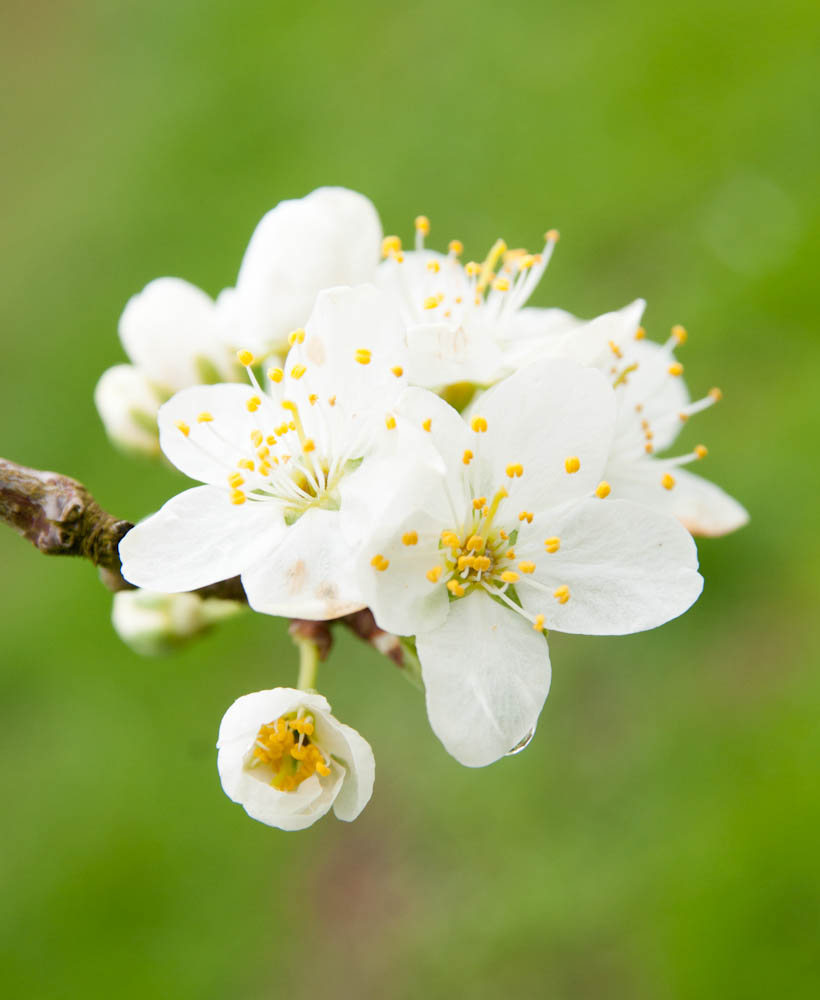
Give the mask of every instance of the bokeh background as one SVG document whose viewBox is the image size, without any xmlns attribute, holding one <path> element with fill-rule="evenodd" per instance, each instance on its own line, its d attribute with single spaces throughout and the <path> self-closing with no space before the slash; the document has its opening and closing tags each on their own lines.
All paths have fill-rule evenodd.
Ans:
<svg viewBox="0 0 820 1000">
<path fill-rule="evenodd" d="M 820 967 L 818 576 L 818 363 L 817 301 L 818 7 L 809 0 L 689 0 L 684 4 L 523 2 L 316 3 L 5 0 L 0 51 L 2 69 L 0 455 L 79 477 L 109 510 L 136 520 L 182 487 L 174 471 L 123 457 L 108 445 L 92 405 L 92 389 L 102 369 L 123 359 L 115 328 L 125 300 L 156 275 L 181 275 L 213 293 L 232 283 L 254 223 L 278 201 L 332 182 L 365 191 L 380 209 L 385 230 L 410 237 L 416 213 L 432 217 L 434 246 L 459 236 L 475 257 L 497 236 L 533 248 L 550 225 L 563 236 L 535 302 L 591 315 L 647 296 L 649 334 L 660 340 L 679 321 L 691 332 L 682 356 L 693 393 L 721 384 L 726 402 L 692 422 L 683 443 L 711 446 L 703 471 L 748 504 L 753 523 L 735 536 L 699 545 L 707 590 L 687 616 L 653 633 L 613 640 L 552 636 L 553 688 L 530 749 L 480 772 L 460 768 L 429 733 L 422 699 L 386 660 L 343 637 L 320 677 L 336 712 L 370 739 L 379 762 L 375 798 L 353 826 L 328 818 L 303 834 L 283 834 L 252 822 L 220 793 L 213 748 L 220 716 L 238 694 L 295 680 L 295 659 L 282 621 L 247 614 L 172 659 L 140 659 L 109 628 L 110 597 L 86 563 L 44 559 L 9 530 L 0 530 L 0 800 L 2 804 L 0 975 L 7 997 L 243 998 L 525 996 L 557 998 L 815 997 Z"/>
</svg>

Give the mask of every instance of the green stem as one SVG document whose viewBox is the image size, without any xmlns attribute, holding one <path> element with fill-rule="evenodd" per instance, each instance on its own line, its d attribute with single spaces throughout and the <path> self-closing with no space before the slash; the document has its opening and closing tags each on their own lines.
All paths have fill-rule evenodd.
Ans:
<svg viewBox="0 0 820 1000">
<path fill-rule="evenodd" d="M 300 639 L 295 641 L 299 649 L 299 671 L 297 685 L 299 689 L 308 691 L 316 689 L 316 683 L 319 661 L 319 651 L 316 643 L 309 639 Z"/>
</svg>

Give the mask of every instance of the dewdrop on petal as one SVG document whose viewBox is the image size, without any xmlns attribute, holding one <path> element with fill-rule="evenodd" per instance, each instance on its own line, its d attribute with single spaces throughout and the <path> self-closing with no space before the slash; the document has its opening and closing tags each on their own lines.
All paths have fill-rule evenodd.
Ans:
<svg viewBox="0 0 820 1000">
<path fill-rule="evenodd" d="M 243 806 L 249 816 L 267 825 L 290 831 L 305 829 L 332 809 L 338 818 L 348 822 L 357 818 L 371 797 L 375 774 L 375 761 L 369 744 L 353 729 L 336 720 L 324 696 L 295 689 L 282 687 L 241 696 L 225 713 L 219 730 L 217 766 L 223 789 L 231 800 Z"/>
<path fill-rule="evenodd" d="M 204 598 L 192 593 L 169 594 L 140 589 L 121 591 L 115 594 L 112 607 L 112 623 L 119 637 L 138 654 L 150 656 L 167 654 L 207 631 L 217 623 L 246 610 L 243 605 L 233 601 L 214 598 Z"/>
</svg>

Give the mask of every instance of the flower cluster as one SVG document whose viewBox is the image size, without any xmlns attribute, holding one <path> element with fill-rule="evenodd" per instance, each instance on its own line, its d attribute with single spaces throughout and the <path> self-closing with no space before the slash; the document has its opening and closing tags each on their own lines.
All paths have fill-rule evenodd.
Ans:
<svg viewBox="0 0 820 1000">
<path fill-rule="evenodd" d="M 527 305 L 559 238 L 552 230 L 538 253 L 510 249 L 498 239 L 482 261 L 463 261 L 463 244 L 454 239 L 443 254 L 425 248 L 430 222 L 419 216 L 413 250 L 382 234 L 373 205 L 359 193 L 329 188 L 275 207 L 260 223 L 243 260 L 236 286 L 212 300 L 177 279 L 158 279 L 127 305 L 119 330 L 134 365 L 109 370 L 98 385 L 97 403 L 112 437 L 130 447 L 154 448 L 199 485 L 186 490 L 128 533 L 119 546 L 125 578 L 155 593 L 180 594 L 239 575 L 251 609 L 271 615 L 326 621 L 369 607 L 379 628 L 400 637 L 405 657 L 418 659 L 431 725 L 446 749 L 466 766 L 484 766 L 522 748 L 531 738 L 551 683 L 547 631 L 618 635 L 653 628 L 683 613 L 702 591 L 693 534 L 721 535 L 746 523 L 745 510 L 721 490 L 683 467 L 706 456 L 705 446 L 672 458 L 665 454 L 685 422 L 720 398 L 716 388 L 692 403 L 675 353 L 687 335 L 677 326 L 663 345 L 645 339 L 641 301 L 590 321 Z M 289 831 L 307 826 L 332 807 L 339 819 L 353 820 L 371 797 L 374 769 L 372 751 L 359 734 L 338 722 L 315 688 L 318 651 L 303 639 L 299 689 L 277 688 L 242 697 L 227 711 L 220 729 L 218 767 L 224 790 L 256 819 Z"/>
</svg>

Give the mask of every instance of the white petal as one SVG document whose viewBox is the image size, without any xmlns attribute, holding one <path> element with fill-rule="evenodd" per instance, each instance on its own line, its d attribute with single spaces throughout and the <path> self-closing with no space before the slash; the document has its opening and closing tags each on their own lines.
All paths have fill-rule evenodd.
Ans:
<svg viewBox="0 0 820 1000">
<path fill-rule="evenodd" d="M 439 543 L 441 531 L 450 524 L 417 510 L 405 522 L 375 531 L 364 547 L 357 561 L 358 577 L 364 599 L 373 613 L 378 625 L 386 631 L 401 635 L 410 635 L 435 629 L 442 625 L 448 614 L 448 593 L 443 582 L 431 583 L 425 575 L 442 561 Z M 390 562 L 386 570 L 378 571 L 370 561 L 378 553 Z M 403 544 L 402 537 L 413 531 L 419 540 L 413 545 Z"/>
<path fill-rule="evenodd" d="M 119 544 L 123 576 L 137 586 L 170 593 L 194 589 L 238 575 L 283 529 L 281 515 L 275 505 L 249 501 L 237 507 L 230 502 L 228 489 L 204 486 L 188 490 L 172 498 L 159 511 L 130 530 Z"/>
<path fill-rule="evenodd" d="M 153 381 L 170 392 L 203 381 L 197 358 L 204 358 L 226 377 L 230 374 L 231 360 L 227 347 L 223 342 L 220 323 L 213 301 L 197 287 L 180 279 L 167 277 L 157 279 L 148 284 L 142 292 L 130 299 L 120 319 L 119 332 L 124 348 L 133 362 Z"/>
<path fill-rule="evenodd" d="M 490 497 L 503 484 L 509 491 L 508 509 L 538 511 L 590 493 L 600 481 L 611 443 L 614 425 L 615 399 L 613 391 L 599 372 L 564 361 L 546 361 L 515 373 L 488 391 L 470 407 L 471 414 L 485 417 L 488 425 L 487 432 L 473 434 L 475 452 L 480 464 L 484 464 L 486 480 L 481 485 Z M 523 465 L 523 475 L 511 481 L 506 475 L 506 466 L 517 463 Z M 567 458 L 580 460 L 580 468 L 573 473 L 567 472 Z"/>
<path fill-rule="evenodd" d="M 584 321 L 563 310 L 555 308 L 538 308 L 528 307 L 517 310 L 507 323 L 505 341 L 503 346 L 505 363 L 514 370 L 550 357 L 567 357 L 562 348 L 565 342 L 565 335 L 583 326 Z"/>
<path fill-rule="evenodd" d="M 125 450 L 154 455 L 159 453 L 158 429 L 156 423 L 160 401 L 149 381 L 141 370 L 131 365 L 118 365 L 107 370 L 98 381 L 94 394 L 95 404 L 102 419 L 107 433 L 114 443 Z"/>
<path fill-rule="evenodd" d="M 519 558 L 537 563 L 533 575 L 523 574 L 516 590 L 523 606 L 533 614 L 544 614 L 546 628 L 584 634 L 625 634 L 655 627 L 683 613 L 698 598 L 704 582 L 697 570 L 697 552 L 690 536 L 675 519 L 628 501 L 591 499 L 537 515 L 531 524 L 523 527 L 515 547 Z M 544 539 L 558 536 L 561 548 L 553 554 L 544 550 Z M 570 599 L 562 604 L 553 594 L 561 585 L 569 587 Z"/>
<path fill-rule="evenodd" d="M 476 591 L 452 602 L 447 621 L 436 631 L 417 635 L 417 650 L 421 661 L 429 717 L 433 730 L 449 752 L 465 766 L 484 766 L 502 757 L 533 730 L 549 689 L 551 672 L 547 645 L 542 633 L 536 632 L 526 620 L 480 591 Z"/>
<path fill-rule="evenodd" d="M 319 742 L 323 749 L 337 757 L 345 764 L 346 776 L 333 804 L 334 814 L 341 820 L 348 822 L 355 820 L 371 798 L 375 779 L 375 759 L 369 743 L 354 729 L 332 718 L 323 719 L 324 725 L 318 733 Z M 340 738 L 340 745 L 336 749 L 336 741 L 324 737 L 324 727 L 335 728 Z"/>
<path fill-rule="evenodd" d="M 329 620 L 360 609 L 365 605 L 355 577 L 355 555 L 345 541 L 340 526 L 338 512 L 312 508 L 286 529 L 269 550 L 260 549 L 256 560 L 242 570 L 242 580 L 250 605 L 254 610 L 268 614 L 319 620 Z"/>
<path fill-rule="evenodd" d="M 490 335 L 468 334 L 462 327 L 440 323 L 430 323 L 411 327 L 407 330 L 408 362 L 408 371 L 411 382 L 417 385 L 433 388 L 459 382 L 473 382 L 480 385 L 492 384 L 504 371 L 504 358 L 501 350 Z"/>
<path fill-rule="evenodd" d="M 342 188 L 321 188 L 302 199 L 283 201 L 264 216 L 254 232 L 242 262 L 236 286 L 242 345 L 254 350 L 279 349 L 290 331 L 305 325 L 318 292 L 323 288 L 372 280 L 380 257 L 381 228 L 378 216 L 371 202 L 361 194 Z"/>
<path fill-rule="evenodd" d="M 670 471 L 675 481 L 674 487 L 669 491 L 660 484 L 663 473 L 662 461 L 645 459 L 629 466 L 621 465 L 607 470 L 606 475 L 612 486 L 613 495 L 647 505 L 677 517 L 692 534 L 707 537 L 721 536 L 736 530 L 748 523 L 749 514 L 741 504 L 715 484 L 682 468 L 674 468 Z"/>
<path fill-rule="evenodd" d="M 221 486 L 226 484 L 228 475 L 237 471 L 237 462 L 241 457 L 254 458 L 255 452 L 250 437 L 251 431 L 259 426 L 259 417 L 248 411 L 246 402 L 257 393 L 250 385 L 221 384 L 210 386 L 197 386 L 182 390 L 161 407 L 159 414 L 160 444 L 167 458 L 181 471 L 193 479 Z M 200 423 L 197 417 L 204 412 L 210 414 L 214 420 Z M 187 434 L 180 430 L 179 422 L 189 429 Z"/>
</svg>

